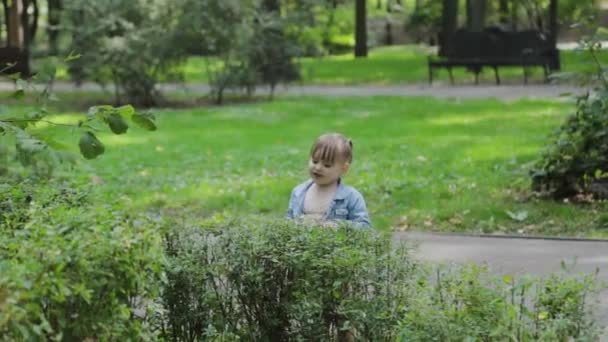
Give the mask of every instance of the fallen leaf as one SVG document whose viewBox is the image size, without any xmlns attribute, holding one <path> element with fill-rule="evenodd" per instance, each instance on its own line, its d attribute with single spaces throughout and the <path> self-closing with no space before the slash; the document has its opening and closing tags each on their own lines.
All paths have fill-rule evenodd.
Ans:
<svg viewBox="0 0 608 342">
<path fill-rule="evenodd" d="M 516 221 L 521 222 L 527 219 L 528 215 L 528 212 L 526 211 L 510 212 L 512 211 L 506 210 L 505 213 L 512 219 Z"/>
<path fill-rule="evenodd" d="M 91 182 L 95 185 L 99 185 L 104 183 L 103 179 L 100 177 L 96 175 L 92 175 L 91 178 Z"/>
</svg>

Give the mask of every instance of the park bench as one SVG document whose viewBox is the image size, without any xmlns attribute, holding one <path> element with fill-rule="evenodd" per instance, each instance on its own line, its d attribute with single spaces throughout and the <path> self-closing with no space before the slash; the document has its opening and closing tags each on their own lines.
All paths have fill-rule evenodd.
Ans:
<svg viewBox="0 0 608 342">
<path fill-rule="evenodd" d="M 31 76 L 31 72 L 29 66 L 29 58 L 27 52 L 19 48 L 13 47 L 0 47 L 0 75 L 8 75 L 18 73 L 23 77 Z M 9 65 L 13 65 L 9 67 Z"/>
<path fill-rule="evenodd" d="M 522 66 L 524 74 L 524 83 L 528 83 L 528 76 L 529 68 L 535 66 L 542 67 L 545 81 L 547 81 L 549 69 L 553 62 L 557 52 L 552 46 L 547 36 L 536 30 L 520 31 L 503 31 L 497 28 L 488 28 L 480 32 L 467 31 L 462 29 L 458 30 L 451 36 L 449 44 L 441 44 L 447 47 L 440 52 L 438 57 L 430 56 L 428 60 L 429 82 L 433 83 L 434 70 L 438 68 L 447 68 L 451 84 L 455 84 L 451 68 L 458 67 L 465 67 L 475 74 L 475 83 L 479 84 L 479 74 L 483 67 L 490 67 L 494 70 L 496 85 L 501 83 L 498 68 L 502 66 Z"/>
</svg>

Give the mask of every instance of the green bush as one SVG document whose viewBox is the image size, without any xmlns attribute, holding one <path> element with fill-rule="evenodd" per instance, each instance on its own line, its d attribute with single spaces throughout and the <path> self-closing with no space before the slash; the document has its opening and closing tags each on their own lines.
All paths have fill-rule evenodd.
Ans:
<svg viewBox="0 0 608 342">
<path fill-rule="evenodd" d="M 409 258 L 405 248 L 390 249 L 390 238 L 373 231 L 348 228 L 331 229 L 299 226 L 291 222 L 248 219 L 177 229 L 167 237 L 167 253 L 169 260 L 167 271 L 168 282 L 162 295 L 166 313 L 162 329 L 167 339 L 178 341 L 233 336 L 248 340 L 332 340 L 349 328 L 362 340 L 379 340 L 395 338 L 397 323 L 401 319 L 406 301 L 414 295 L 415 286 L 407 285 L 416 279 L 418 265 Z"/>
<path fill-rule="evenodd" d="M 590 58 L 595 63 L 590 63 L 592 69 L 577 75 L 560 75 L 568 79 L 574 78 L 590 86 L 590 90 L 576 98 L 576 110 L 553 135 L 553 143 L 549 144 L 531 172 L 533 190 L 558 198 L 562 198 L 574 196 L 581 194 L 591 194 L 598 198 L 608 198 L 608 80 L 605 67 L 597 57 L 598 51 L 602 49 L 602 41 L 608 38 L 608 30 L 600 28 L 594 36 L 581 42 L 581 50 L 588 54 Z"/>
<path fill-rule="evenodd" d="M 179 4 L 160 0 L 115 1 L 111 0 L 65 0 L 63 4 L 63 29 L 71 35 L 70 49 L 79 53 L 81 57 L 69 65 L 70 76 L 77 82 L 92 80 L 102 85 L 111 84 L 118 103 L 126 101 L 135 105 L 150 106 L 156 104 L 160 95 L 155 87 L 160 79 L 172 79 L 174 67 L 186 57 L 186 49 L 177 38 L 176 28 Z"/>
<path fill-rule="evenodd" d="M 145 324 L 150 299 L 154 299 L 158 293 L 163 259 L 161 239 L 153 223 L 143 218 L 122 214 L 109 206 L 91 206 L 85 201 L 86 193 L 70 188 L 54 188 L 48 185 L 20 183 L 0 183 L 1 187 L 0 248 L 0 340 L 29 340 L 127 340 L 148 338 L 149 330 Z"/>
<path fill-rule="evenodd" d="M 599 331 L 593 324 L 590 299 L 597 290 L 594 275 L 587 275 L 577 278 L 554 274 L 544 279 L 523 278 L 517 282 L 511 275 L 496 279 L 489 277 L 486 269 L 479 266 L 469 265 L 459 268 L 438 269 L 434 280 L 431 284 L 421 287 L 415 297 L 410 301 L 402 323 L 401 341 L 548 341 L 595 340 Z"/>
<path fill-rule="evenodd" d="M 434 268 L 414 262 L 405 246 L 393 248 L 388 236 L 369 230 L 360 230 L 344 227 L 336 229 L 303 226 L 289 222 L 249 218 L 229 221 L 210 221 L 197 227 L 191 226 L 176 228 L 166 237 L 167 265 L 167 282 L 162 292 L 164 313 L 157 323 L 164 339 L 176 341 L 213 339 L 274 340 L 336 340 L 348 329 L 358 340 L 447 341 L 479 340 L 486 341 L 516 340 L 521 341 L 543 340 L 548 341 L 593 338 L 597 332 L 593 324 L 590 300 L 597 289 L 592 275 L 579 278 L 555 275 L 542 279 L 525 278 L 517 282 L 509 276 L 499 279 L 492 278 L 486 269 L 478 266 Z"/>
</svg>

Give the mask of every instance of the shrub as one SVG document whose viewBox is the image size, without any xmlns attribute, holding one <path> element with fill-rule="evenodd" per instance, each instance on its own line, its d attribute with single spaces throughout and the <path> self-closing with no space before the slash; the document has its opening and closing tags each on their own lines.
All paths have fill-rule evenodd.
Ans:
<svg viewBox="0 0 608 342">
<path fill-rule="evenodd" d="M 192 340 L 210 338 L 214 336 L 237 336 L 246 340 L 332 340 L 349 328 L 363 340 L 390 339 L 395 333 L 407 299 L 415 295 L 407 284 L 416 280 L 417 265 L 408 256 L 405 248 L 391 249 L 388 237 L 373 231 L 347 228 L 331 229 L 299 226 L 290 222 L 247 219 L 179 229 L 167 236 L 167 253 L 169 260 L 167 271 L 168 282 L 162 295 L 166 313 L 163 326 L 166 338 L 173 340 Z"/>
<path fill-rule="evenodd" d="M 345 227 L 334 229 L 303 226 L 285 221 L 270 221 L 256 218 L 226 221 L 210 220 L 198 227 L 192 226 L 176 228 L 166 236 L 167 268 L 167 282 L 162 292 L 164 313 L 158 322 L 163 338 L 175 341 L 217 339 L 232 340 L 336 340 L 349 329 L 358 340 L 447 341 L 479 340 L 490 341 L 514 340 L 523 341 L 541 340 L 548 341 L 593 338 L 598 333 L 592 321 L 590 300 L 597 289 L 592 275 L 579 278 L 553 275 L 543 279 L 524 278 L 518 281 L 509 276 L 498 279 L 491 277 L 485 268 L 473 265 L 458 267 L 431 267 L 413 261 L 406 247 L 392 248 L 389 237 L 370 230 L 357 230 Z"/>
<path fill-rule="evenodd" d="M 566 277 L 562 274 L 554 274 L 544 279 L 523 278 L 517 281 L 512 276 L 505 276 L 501 279 L 496 279 L 489 276 L 485 268 L 473 264 L 457 268 L 438 268 L 433 283 L 419 288 L 418 294 L 410 301 L 402 323 L 400 341 L 550 341 L 595 340 L 599 330 L 593 325 L 592 310 L 590 299 L 597 290 L 593 275 L 586 275 L 579 278 Z"/>
<path fill-rule="evenodd" d="M 0 201 L 2 213 L 0 220 L 0 327 L 0 340 L 112 340 L 147 339 L 150 330 L 145 326 L 144 318 L 149 308 L 148 299 L 154 299 L 157 294 L 163 261 L 161 238 L 154 228 L 155 224 L 141 217 L 122 214 L 109 206 L 91 207 L 83 198 L 86 194 L 81 191 L 68 188 L 55 188 L 38 184 L 19 183 L 12 185 L 3 183 Z"/>
<path fill-rule="evenodd" d="M 604 67 L 599 61 L 596 54 L 601 48 L 601 41 L 608 37 L 608 30 L 599 29 L 595 36 L 587 40 L 582 41 L 582 49 L 587 52 L 596 63 L 588 73 L 574 76 L 584 83 L 592 85 L 589 91 L 576 98 L 576 110 L 554 134 L 553 141 L 545 150 L 540 159 L 531 171 L 532 189 L 557 198 L 569 197 L 581 194 L 592 194 L 599 198 L 608 198 L 608 81 Z M 570 78 L 574 75 L 564 75 Z"/>
<path fill-rule="evenodd" d="M 135 105 L 151 106 L 155 104 L 160 95 L 155 87 L 158 81 L 163 78 L 171 78 L 174 67 L 186 57 L 185 49 L 179 40 L 175 40 L 176 10 L 176 4 L 162 0 L 146 1 L 142 0 L 124 1 L 100 0 L 66 0 L 64 4 L 64 29 L 70 33 L 72 37 L 70 49 L 82 54 L 81 58 L 70 64 L 69 73 L 74 80 L 79 82 L 85 79 L 93 80 L 103 85 L 112 84 L 117 103 L 123 102 L 123 98 Z"/>
</svg>

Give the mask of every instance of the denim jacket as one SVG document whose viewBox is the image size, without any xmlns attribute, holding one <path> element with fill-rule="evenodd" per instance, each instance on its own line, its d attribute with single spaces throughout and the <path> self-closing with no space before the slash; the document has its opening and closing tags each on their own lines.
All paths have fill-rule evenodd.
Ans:
<svg viewBox="0 0 608 342">
<path fill-rule="evenodd" d="M 325 217 L 326 220 L 345 220 L 351 222 L 357 227 L 366 228 L 372 227 L 364 199 L 362 195 L 357 190 L 352 187 L 345 185 L 339 179 L 338 187 L 333 201 Z M 293 188 L 291 195 L 287 215 L 291 219 L 297 218 L 303 215 L 304 201 L 305 195 L 307 191 L 313 183 L 311 179 Z"/>
</svg>

